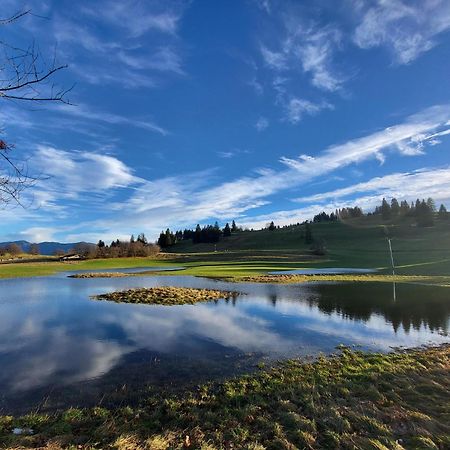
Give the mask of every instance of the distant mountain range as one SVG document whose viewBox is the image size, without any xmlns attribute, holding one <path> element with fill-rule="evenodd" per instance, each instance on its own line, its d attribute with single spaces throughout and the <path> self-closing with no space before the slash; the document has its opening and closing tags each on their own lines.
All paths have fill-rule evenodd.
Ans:
<svg viewBox="0 0 450 450">
<path fill-rule="evenodd" d="M 66 253 L 73 249 L 77 246 L 81 244 L 89 244 L 85 242 L 68 243 L 50 242 L 42 242 L 37 244 L 41 255 L 53 255 L 57 250 L 61 250 Z M 15 241 L 1 242 L 0 247 L 5 247 L 10 244 L 17 244 L 22 248 L 24 252 L 29 252 L 32 243 L 24 240 Z"/>
</svg>

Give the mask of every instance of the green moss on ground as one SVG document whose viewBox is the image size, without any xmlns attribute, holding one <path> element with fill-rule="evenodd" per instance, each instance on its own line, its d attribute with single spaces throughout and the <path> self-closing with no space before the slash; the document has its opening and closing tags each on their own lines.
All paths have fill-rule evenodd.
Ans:
<svg viewBox="0 0 450 450">
<path fill-rule="evenodd" d="M 121 303 L 141 303 L 163 305 L 173 305 L 194 304 L 198 302 L 231 298 L 240 295 L 236 292 L 206 289 L 171 287 L 154 287 L 152 288 L 139 288 L 113 292 L 91 297 L 96 300 L 106 300 Z"/>
<path fill-rule="evenodd" d="M 256 374 L 238 377 L 223 383 L 206 385 L 193 392 L 169 396 L 149 396 L 139 408 L 122 407 L 113 411 L 99 407 L 90 409 L 69 409 L 56 415 L 40 415 L 35 413 L 22 417 L 0 417 L 0 445 L 12 448 L 43 448 L 52 449 L 73 448 L 88 449 L 113 448 L 121 450 L 148 449 L 296 449 L 300 448 L 317 449 L 343 448 L 348 449 L 401 449 L 450 448 L 450 345 L 441 347 L 386 354 L 371 354 L 343 349 L 340 356 L 322 357 L 314 362 L 289 361 L 275 367 L 262 370 Z M 31 436 L 12 436 L 12 427 L 31 427 L 36 433 Z"/>
</svg>

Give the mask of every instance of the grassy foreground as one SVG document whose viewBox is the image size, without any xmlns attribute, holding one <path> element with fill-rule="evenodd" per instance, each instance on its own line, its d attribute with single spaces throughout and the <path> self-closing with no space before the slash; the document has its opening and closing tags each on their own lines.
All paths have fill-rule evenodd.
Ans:
<svg viewBox="0 0 450 450">
<path fill-rule="evenodd" d="M 148 396 L 139 408 L 122 407 L 116 410 L 109 410 L 98 407 L 91 409 L 69 409 L 57 415 L 42 415 L 34 413 L 20 418 L 0 417 L 0 445 L 8 448 L 113 448 L 122 450 L 153 449 L 294 449 L 300 448 L 315 449 L 347 448 L 352 449 L 441 449 L 450 447 L 450 346 L 441 347 L 386 354 L 371 354 L 343 349 L 339 356 L 322 357 L 313 362 L 291 361 L 219 384 L 204 385 L 195 392 L 169 396 Z M 35 435 L 12 436 L 12 427 L 33 428 Z"/>
</svg>

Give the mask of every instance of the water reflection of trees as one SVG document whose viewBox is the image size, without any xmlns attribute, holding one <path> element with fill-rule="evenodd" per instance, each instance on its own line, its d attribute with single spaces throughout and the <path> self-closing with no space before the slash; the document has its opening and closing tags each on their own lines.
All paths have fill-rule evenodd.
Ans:
<svg viewBox="0 0 450 450">
<path fill-rule="evenodd" d="M 337 285 L 331 284 L 317 285 L 314 293 L 307 298 L 310 305 L 317 305 L 322 312 L 329 314 L 336 312 L 345 318 L 368 321 L 373 314 L 380 314 L 391 324 L 396 332 L 401 326 L 407 334 L 411 328 L 418 331 L 423 325 L 434 331 L 448 331 L 448 323 L 450 315 L 450 293 L 448 289 L 438 287 L 407 284 L 397 284 L 395 301 L 392 292 L 392 285 L 388 283 L 346 283 Z"/>
</svg>

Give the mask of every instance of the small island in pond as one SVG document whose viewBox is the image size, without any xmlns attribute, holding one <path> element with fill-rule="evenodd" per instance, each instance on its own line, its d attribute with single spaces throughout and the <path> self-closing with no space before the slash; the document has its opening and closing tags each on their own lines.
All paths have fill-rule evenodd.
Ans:
<svg viewBox="0 0 450 450">
<path fill-rule="evenodd" d="M 113 292 L 91 297 L 96 300 L 101 300 L 114 301 L 120 303 L 139 303 L 161 305 L 174 305 L 193 304 L 206 301 L 234 298 L 241 294 L 237 293 L 239 292 L 218 290 L 191 288 L 169 287 L 155 287 L 151 288 L 139 288 Z"/>
</svg>

